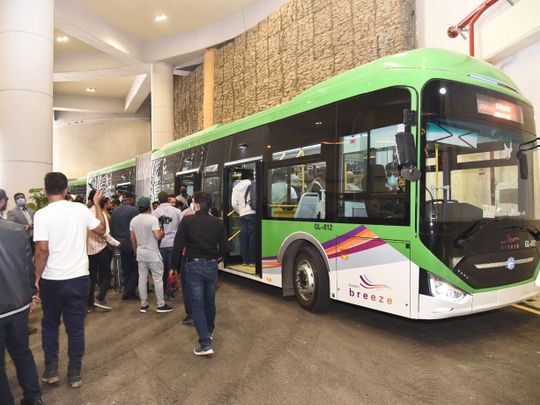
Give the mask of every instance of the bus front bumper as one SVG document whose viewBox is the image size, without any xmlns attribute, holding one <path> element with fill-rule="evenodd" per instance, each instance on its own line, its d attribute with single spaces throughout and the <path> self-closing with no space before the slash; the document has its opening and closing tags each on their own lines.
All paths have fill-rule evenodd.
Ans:
<svg viewBox="0 0 540 405">
<path fill-rule="evenodd" d="M 459 303 L 450 302 L 436 297 L 424 295 L 419 295 L 419 306 L 418 319 L 441 319 L 451 317 L 461 316 L 495 309 L 510 305 L 514 303 L 522 301 L 532 297 L 540 292 L 540 274 L 536 281 L 531 282 L 517 286 L 487 292 L 475 293 L 472 295 L 468 295 Z"/>
</svg>

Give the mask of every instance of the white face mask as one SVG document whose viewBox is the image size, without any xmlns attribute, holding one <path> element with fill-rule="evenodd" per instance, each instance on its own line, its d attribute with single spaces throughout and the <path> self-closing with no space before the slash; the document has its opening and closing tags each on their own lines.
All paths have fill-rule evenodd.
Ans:
<svg viewBox="0 0 540 405">
<path fill-rule="evenodd" d="M 396 186 L 398 182 L 398 178 L 396 176 L 392 175 L 387 178 L 387 182 L 389 186 L 394 187 Z"/>
</svg>

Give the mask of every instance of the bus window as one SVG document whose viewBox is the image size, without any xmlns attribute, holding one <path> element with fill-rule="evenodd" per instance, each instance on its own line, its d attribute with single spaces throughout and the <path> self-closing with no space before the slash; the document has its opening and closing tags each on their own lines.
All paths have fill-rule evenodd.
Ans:
<svg viewBox="0 0 540 405">
<path fill-rule="evenodd" d="M 209 193 L 212 197 L 212 207 L 218 209 L 216 210 L 221 211 L 221 203 L 220 180 L 219 173 L 218 169 L 219 165 L 215 164 L 204 168 L 203 174 L 202 187 L 202 191 Z"/>
<path fill-rule="evenodd" d="M 410 95 L 406 89 L 393 88 L 383 90 L 340 103 L 338 107 L 338 139 L 339 151 L 338 176 L 338 216 L 349 222 L 356 218 L 358 222 L 394 224 L 408 224 L 409 196 L 406 181 L 401 177 L 398 167 L 395 134 L 403 129 L 401 124 L 403 109 L 410 108 Z"/>
<path fill-rule="evenodd" d="M 271 218 L 279 218 L 324 219 L 326 216 L 325 196 L 326 184 L 326 162 L 318 162 L 316 163 L 308 163 L 270 169 L 268 173 L 269 182 L 268 201 L 268 216 Z"/>
</svg>

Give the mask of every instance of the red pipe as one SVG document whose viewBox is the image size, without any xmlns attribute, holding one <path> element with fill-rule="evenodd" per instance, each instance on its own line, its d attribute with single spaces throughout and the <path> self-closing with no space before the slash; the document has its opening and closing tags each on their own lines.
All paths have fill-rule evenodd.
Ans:
<svg viewBox="0 0 540 405">
<path fill-rule="evenodd" d="M 474 25 L 480 16 L 490 7 L 495 4 L 499 0 L 486 0 L 460 22 L 456 26 L 452 26 L 448 28 L 447 33 L 450 38 L 455 38 L 459 33 L 459 31 L 465 29 L 468 25 L 469 29 L 469 40 L 470 56 L 474 56 Z"/>
</svg>

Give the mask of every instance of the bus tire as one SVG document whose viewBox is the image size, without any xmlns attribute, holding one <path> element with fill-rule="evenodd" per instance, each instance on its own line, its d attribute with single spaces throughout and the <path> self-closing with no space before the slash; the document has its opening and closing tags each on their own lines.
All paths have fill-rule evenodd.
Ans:
<svg viewBox="0 0 540 405">
<path fill-rule="evenodd" d="M 331 302 L 329 291 L 329 276 L 324 262 L 319 253 L 314 247 L 307 246 L 300 248 L 295 258 L 293 272 L 293 282 L 296 296 L 301 306 L 312 312 L 319 312 L 327 310 L 331 306 Z"/>
</svg>

